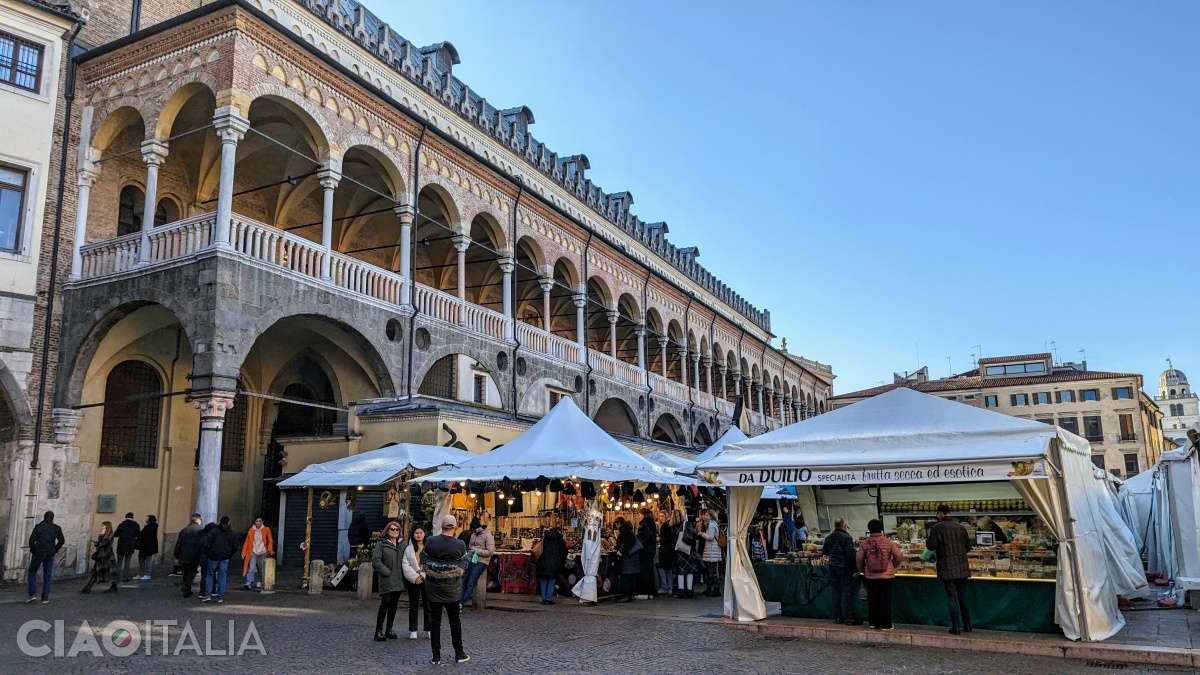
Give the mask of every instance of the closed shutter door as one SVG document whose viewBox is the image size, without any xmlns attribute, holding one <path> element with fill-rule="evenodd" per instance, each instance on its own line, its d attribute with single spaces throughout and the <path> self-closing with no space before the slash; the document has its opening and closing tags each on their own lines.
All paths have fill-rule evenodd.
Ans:
<svg viewBox="0 0 1200 675">
<path fill-rule="evenodd" d="M 354 515 L 364 514 L 372 532 L 379 532 L 389 520 L 385 516 L 383 510 L 386 494 L 385 492 L 357 492 Z"/>
<path fill-rule="evenodd" d="M 304 489 L 285 491 L 287 502 L 285 531 L 287 539 L 284 543 L 283 566 L 295 569 L 303 568 L 304 552 L 299 546 L 304 539 L 308 492 Z M 314 491 L 312 528 L 310 546 L 310 558 L 323 560 L 328 564 L 336 563 L 337 554 L 338 522 L 338 508 L 335 500 L 334 505 L 323 509 L 318 506 L 320 491 Z"/>
</svg>

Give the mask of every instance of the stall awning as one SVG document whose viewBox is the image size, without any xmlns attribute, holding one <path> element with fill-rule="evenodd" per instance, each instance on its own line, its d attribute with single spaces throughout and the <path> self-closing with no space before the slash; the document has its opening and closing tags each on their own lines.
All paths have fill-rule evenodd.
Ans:
<svg viewBox="0 0 1200 675">
<path fill-rule="evenodd" d="M 1044 458 L 1060 430 L 1042 423 L 1024 420 L 922 394 L 903 387 L 893 391 L 754 438 L 726 445 L 716 457 L 700 463 L 697 468 L 704 473 L 717 472 L 716 478 L 724 485 L 836 485 L 983 481 L 1045 477 Z"/>
<path fill-rule="evenodd" d="M 585 415 L 569 397 L 564 397 L 549 413 L 514 440 L 485 454 L 476 456 L 452 469 L 439 470 L 422 478 L 433 481 L 499 480 L 505 477 L 515 480 L 535 479 L 540 476 L 563 479 L 572 476 L 589 481 L 636 481 L 678 484 L 693 482 L 670 469 L 657 465 L 622 445 Z"/>
<path fill-rule="evenodd" d="M 695 471 L 696 461 L 674 455 L 660 450 L 656 450 L 644 456 L 644 458 L 658 465 L 678 472 L 682 474 L 691 474 Z"/>
<path fill-rule="evenodd" d="M 695 458 L 694 461 L 698 464 L 706 462 L 712 459 L 722 452 L 726 445 L 732 444 L 747 440 L 749 438 L 736 426 L 731 426 L 724 434 Z"/>
<path fill-rule="evenodd" d="M 472 453 L 454 448 L 406 443 L 400 443 L 370 451 L 309 466 L 300 472 L 278 483 L 280 488 L 379 486 L 388 484 L 402 474 L 425 470 L 444 465 L 462 463 L 476 456 Z"/>
</svg>

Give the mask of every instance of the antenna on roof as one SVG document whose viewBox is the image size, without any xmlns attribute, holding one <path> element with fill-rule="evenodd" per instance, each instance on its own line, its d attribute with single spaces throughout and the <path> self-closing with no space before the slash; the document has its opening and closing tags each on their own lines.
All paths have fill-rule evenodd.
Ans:
<svg viewBox="0 0 1200 675">
<path fill-rule="evenodd" d="M 1057 351 L 1056 341 L 1050 341 L 1051 350 L 1053 351 L 1055 365 L 1061 365 L 1061 361 L 1060 361 L 1058 356 Z"/>
<path fill-rule="evenodd" d="M 952 365 L 951 357 L 947 356 L 946 358 L 948 362 L 949 375 L 953 375 L 954 373 Z"/>
</svg>

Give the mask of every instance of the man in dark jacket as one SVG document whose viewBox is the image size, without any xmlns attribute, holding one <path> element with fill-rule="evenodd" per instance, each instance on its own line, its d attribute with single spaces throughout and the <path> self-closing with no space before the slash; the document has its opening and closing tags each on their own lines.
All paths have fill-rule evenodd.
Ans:
<svg viewBox="0 0 1200 675">
<path fill-rule="evenodd" d="M 218 603 L 222 603 L 226 585 L 226 579 L 229 561 L 237 549 L 237 541 L 230 525 L 230 520 L 229 516 L 223 516 L 219 525 L 208 533 L 204 547 L 208 561 L 208 567 L 206 574 L 212 577 L 212 597 Z M 202 596 L 201 601 L 209 602 L 209 597 Z"/>
<path fill-rule="evenodd" d="M 134 514 L 130 511 L 115 529 L 114 537 L 116 544 L 117 567 L 116 572 L 117 579 L 123 582 L 128 582 L 132 580 L 129 573 L 132 556 L 136 549 L 140 527 L 134 518 Z"/>
<path fill-rule="evenodd" d="M 854 599 L 854 575 L 857 564 L 853 538 L 849 533 L 849 525 L 844 519 L 840 518 L 834 520 L 834 530 L 825 539 L 822 551 L 828 558 L 828 563 L 834 607 L 835 624 L 861 625 L 862 621 L 856 618 Z"/>
<path fill-rule="evenodd" d="M 200 514 L 194 513 L 191 517 L 189 524 L 179 532 L 173 554 L 175 558 L 182 567 L 182 593 L 184 598 L 189 598 L 192 594 L 192 585 L 196 577 L 201 553 L 202 521 Z"/>
<path fill-rule="evenodd" d="M 28 571 L 28 589 L 29 595 L 28 604 L 37 600 L 36 589 L 37 571 L 41 567 L 43 577 L 41 598 L 43 604 L 49 603 L 54 557 L 66 542 L 61 528 L 53 523 L 54 515 L 53 511 L 46 511 L 43 520 L 34 527 L 28 542 L 31 556 Z"/>
<path fill-rule="evenodd" d="M 935 551 L 937 576 L 943 582 L 947 595 L 952 626 L 949 632 L 956 635 L 964 631 L 968 632 L 972 631 L 966 594 L 966 583 L 970 575 L 967 553 L 973 544 L 965 527 L 953 518 L 949 506 L 941 503 L 937 508 L 938 523 L 931 528 L 926 541 L 926 548 Z"/>
<path fill-rule="evenodd" d="M 463 559 L 466 554 L 466 545 L 453 535 L 458 523 L 452 514 L 441 518 L 440 526 L 441 534 L 428 538 L 421 554 L 422 573 L 426 581 L 426 590 L 430 605 L 432 665 L 441 665 L 441 616 L 444 609 L 448 617 L 456 662 L 461 663 L 469 661 L 469 656 L 465 653 L 463 645 L 459 603 L 463 572 Z"/>
</svg>

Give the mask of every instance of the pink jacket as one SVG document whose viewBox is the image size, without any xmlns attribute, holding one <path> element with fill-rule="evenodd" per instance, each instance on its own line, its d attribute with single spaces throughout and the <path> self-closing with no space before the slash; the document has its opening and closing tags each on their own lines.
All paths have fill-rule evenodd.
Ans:
<svg viewBox="0 0 1200 675">
<path fill-rule="evenodd" d="M 903 562 L 904 558 L 896 544 L 881 534 L 873 534 L 861 542 L 856 557 L 858 570 L 863 573 L 869 579 L 890 579 L 895 577 L 895 566 Z M 866 571 L 866 552 L 869 546 L 878 545 L 881 549 L 887 566 L 885 571 L 873 573 Z"/>
</svg>

